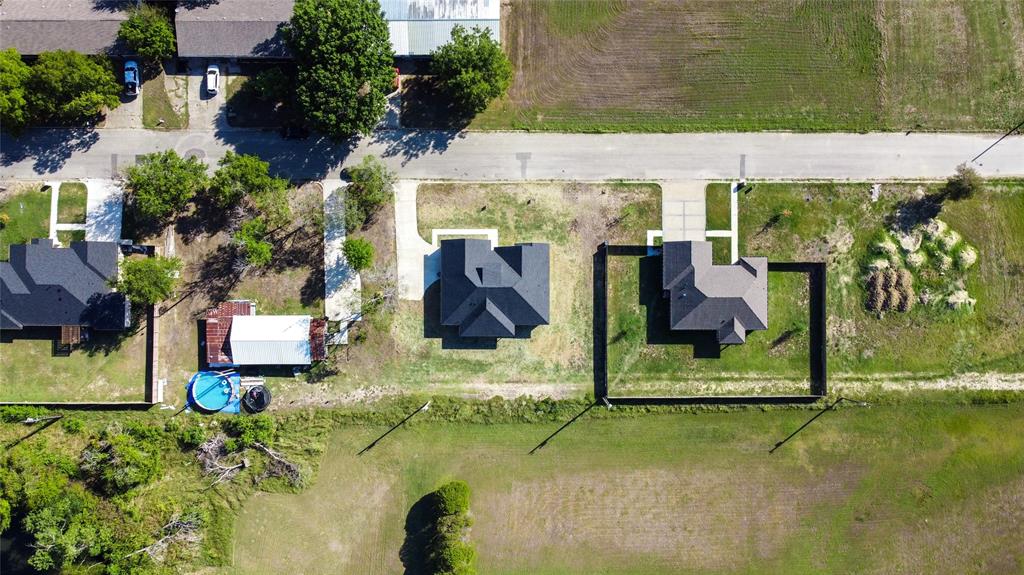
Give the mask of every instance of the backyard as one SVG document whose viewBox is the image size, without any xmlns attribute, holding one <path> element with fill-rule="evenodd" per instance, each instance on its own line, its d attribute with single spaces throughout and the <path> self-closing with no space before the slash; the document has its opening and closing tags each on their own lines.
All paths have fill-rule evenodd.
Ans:
<svg viewBox="0 0 1024 575">
<path fill-rule="evenodd" d="M 468 540 L 477 548 L 481 574 L 601 573 L 605 574 L 716 573 L 975 573 L 1018 572 L 1024 544 L 1018 533 L 1024 524 L 1024 439 L 1005 430 L 1024 426 L 1022 406 L 962 407 L 939 404 L 912 404 L 903 406 L 842 409 L 828 414 L 771 456 L 767 449 L 810 417 L 808 410 L 660 415 L 618 418 L 598 407 L 566 429 L 536 454 L 528 454 L 557 424 L 503 424 L 411 423 L 363 455 L 355 455 L 387 428 L 343 426 L 331 435 L 323 462 L 311 485 L 301 495 L 257 493 L 244 504 L 235 522 L 231 572 L 402 573 L 407 520 L 412 504 L 446 480 L 465 479 L 473 490 L 470 505 L 474 521 Z"/>
<path fill-rule="evenodd" d="M 968 0 L 829 0 L 760 2 L 756 7 L 737 1 L 663 2 L 655 0 L 526 0 L 509 4 L 502 17 L 503 44 L 516 72 L 508 96 L 495 102 L 470 125 L 475 128 L 568 131 L 691 131 L 789 129 L 811 131 L 922 130 L 1006 130 L 1020 120 L 1024 101 L 1024 6 L 1013 0 L 972 1 Z"/>
</svg>

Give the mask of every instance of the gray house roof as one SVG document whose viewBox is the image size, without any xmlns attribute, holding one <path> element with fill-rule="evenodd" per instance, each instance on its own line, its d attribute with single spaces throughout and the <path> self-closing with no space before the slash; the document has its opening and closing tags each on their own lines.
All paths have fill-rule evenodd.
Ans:
<svg viewBox="0 0 1024 575">
<path fill-rule="evenodd" d="M 489 240 L 477 239 L 455 239 L 441 241 L 441 325 L 458 326 L 460 337 L 515 337 L 519 327 L 529 327 L 549 324 L 549 248 L 547 244 L 525 243 L 491 249 Z"/>
<path fill-rule="evenodd" d="M 674 330 L 697 331 L 715 331 L 719 342 L 725 344 L 744 343 L 747 331 L 767 329 L 768 315 L 767 281 L 768 273 L 768 260 L 763 257 L 744 257 L 732 265 L 712 265 L 712 243 L 704 241 L 676 241 L 665 243 L 663 247 L 663 287 L 665 295 L 670 301 L 670 328 Z"/>
<path fill-rule="evenodd" d="M 118 55 L 130 53 L 126 45 L 116 39 L 121 22 L 128 18 L 127 9 L 136 4 L 132 1 L 104 0 L 4 0 L 0 6 L 0 49 L 15 48 L 21 55 L 37 55 L 43 52 L 59 50 L 72 50 L 86 54 L 111 54 Z"/>
<path fill-rule="evenodd" d="M 288 52 L 280 30 L 291 18 L 294 0 L 220 0 L 214 3 L 201 3 L 179 7 L 175 16 L 179 57 L 288 58 Z M 449 40 L 452 27 L 457 23 L 469 28 L 477 26 L 491 29 L 493 37 L 499 40 L 500 0 L 383 0 L 380 5 L 388 23 L 392 46 L 397 56 L 415 56 L 426 55 Z"/>
<path fill-rule="evenodd" d="M 111 291 L 108 281 L 118 276 L 119 246 L 113 242 L 72 242 L 70 248 L 55 248 L 51 239 L 36 239 L 30 244 L 10 245 L 10 261 L 0 263 L 0 329 L 20 329 L 24 327 L 76 325 L 87 326 L 100 330 L 121 330 L 129 326 L 129 305 L 123 294 Z"/>
</svg>

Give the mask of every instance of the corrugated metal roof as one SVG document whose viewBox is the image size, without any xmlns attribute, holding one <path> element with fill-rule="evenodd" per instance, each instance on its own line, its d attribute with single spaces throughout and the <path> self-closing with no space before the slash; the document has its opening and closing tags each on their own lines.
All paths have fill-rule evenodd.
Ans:
<svg viewBox="0 0 1024 575">
<path fill-rule="evenodd" d="M 381 0 L 381 6 L 386 18 L 390 21 L 401 20 L 498 20 L 500 16 L 500 0 Z"/>
<path fill-rule="evenodd" d="M 428 55 L 451 39 L 451 31 L 457 24 L 469 29 L 477 27 L 490 29 L 492 38 L 500 39 L 500 24 L 498 20 L 438 20 L 434 21 L 423 20 L 419 21 L 392 22 L 388 25 L 405 24 L 405 36 L 396 35 L 396 31 L 392 28 L 391 40 L 396 56 L 413 56 Z"/>
<path fill-rule="evenodd" d="M 311 363 L 312 357 L 310 345 L 310 316 L 289 315 L 277 316 L 237 316 L 233 318 L 230 339 L 232 362 L 237 365 L 307 365 Z"/>
</svg>

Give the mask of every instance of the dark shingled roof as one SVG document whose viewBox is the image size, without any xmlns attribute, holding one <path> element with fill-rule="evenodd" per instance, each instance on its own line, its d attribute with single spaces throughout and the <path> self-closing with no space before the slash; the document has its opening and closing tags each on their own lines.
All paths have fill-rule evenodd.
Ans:
<svg viewBox="0 0 1024 575">
<path fill-rule="evenodd" d="M 460 337 L 514 337 L 518 328 L 549 324 L 549 248 L 547 244 L 525 243 L 491 249 L 489 240 L 476 239 L 455 239 L 441 241 L 441 325 L 458 326 Z"/>
<path fill-rule="evenodd" d="M 768 260 L 763 257 L 744 257 L 732 265 L 712 265 L 712 243 L 704 241 L 674 241 L 663 244 L 663 288 L 670 303 L 670 329 L 686 331 L 715 331 L 719 342 L 723 344 L 744 343 L 747 331 L 767 329 L 768 298 L 767 293 Z"/>
<path fill-rule="evenodd" d="M 178 53 L 180 57 L 229 57 L 284 58 L 289 57 L 281 29 L 292 18 L 293 0 L 223 0 L 214 3 L 200 3 L 179 7 L 175 15 L 175 23 Z"/>
<path fill-rule="evenodd" d="M 4 0 L 0 6 L 0 49 L 15 48 L 21 55 L 37 55 L 43 52 L 59 50 L 72 50 L 86 54 L 103 54 L 122 55 L 131 53 L 126 45 L 116 38 L 121 22 L 128 18 L 127 9 L 135 5 L 134 1 L 100 0 Z"/>
<path fill-rule="evenodd" d="M 10 261 L 0 263 L 0 329 L 19 329 L 23 327 L 77 325 L 91 327 L 98 330 L 122 330 L 130 324 L 130 307 L 124 295 L 111 290 L 107 282 L 118 277 L 119 245 L 113 242 L 72 242 L 71 248 L 55 248 L 50 239 L 36 239 L 30 244 L 10 245 Z"/>
</svg>

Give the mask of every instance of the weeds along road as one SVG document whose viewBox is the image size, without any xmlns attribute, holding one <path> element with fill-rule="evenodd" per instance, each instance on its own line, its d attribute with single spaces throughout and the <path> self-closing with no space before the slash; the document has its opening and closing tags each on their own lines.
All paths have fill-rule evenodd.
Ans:
<svg viewBox="0 0 1024 575">
<path fill-rule="evenodd" d="M 531 180 L 604 180 L 733 179 L 741 176 L 756 179 L 833 179 L 863 181 L 902 179 L 941 179 L 951 174 L 959 163 L 968 162 L 996 140 L 1000 134 L 904 133 L 833 134 L 793 133 L 572 134 L 513 132 L 461 132 L 386 130 L 364 138 L 339 143 L 315 136 L 304 140 L 282 139 L 276 132 L 252 130 L 191 131 L 162 131 L 95 129 L 31 129 L 16 138 L 5 137 L 0 145 L 0 179 L 18 179 L 110 177 L 134 162 L 137 155 L 169 149 L 201 157 L 213 167 L 227 150 L 260 155 L 281 175 L 295 179 L 337 178 L 342 168 L 370 154 L 382 157 L 402 178 L 486 181 Z M 1008 137 L 983 156 L 974 166 L 985 177 L 1024 177 L 1024 136 Z"/>
</svg>

